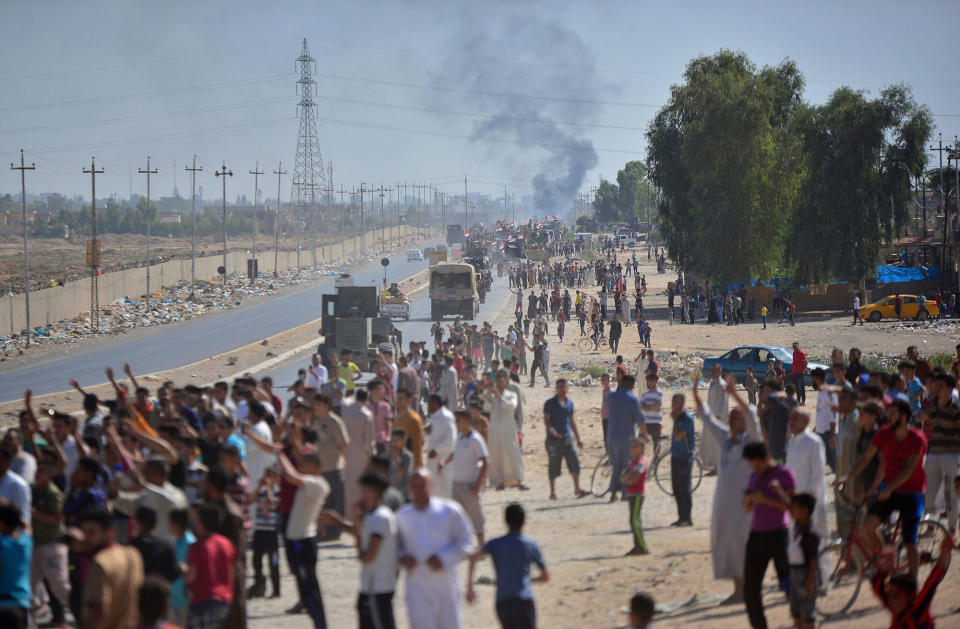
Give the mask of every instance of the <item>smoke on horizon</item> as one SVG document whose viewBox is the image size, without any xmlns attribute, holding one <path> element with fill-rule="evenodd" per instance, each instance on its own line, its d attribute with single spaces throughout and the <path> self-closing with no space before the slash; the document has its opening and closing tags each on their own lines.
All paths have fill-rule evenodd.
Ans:
<svg viewBox="0 0 960 629">
<path fill-rule="evenodd" d="M 519 166 L 527 171 L 537 170 L 532 182 L 536 210 L 548 214 L 567 214 L 589 171 L 597 165 L 598 157 L 591 140 L 580 135 L 576 126 L 561 123 L 586 123 L 594 120 L 600 106 L 590 101 L 607 87 L 598 77 L 593 53 L 578 35 L 554 19 L 512 14 L 502 14 L 494 23 L 465 18 L 462 31 L 450 40 L 448 54 L 441 69 L 434 77 L 435 86 L 462 88 L 470 93 L 440 92 L 455 105 L 489 116 L 474 123 L 470 136 L 475 141 L 492 140 L 490 152 L 515 169 L 530 149 L 546 153 L 535 167 Z M 518 97 L 513 94 L 545 97 L 541 98 Z"/>
</svg>

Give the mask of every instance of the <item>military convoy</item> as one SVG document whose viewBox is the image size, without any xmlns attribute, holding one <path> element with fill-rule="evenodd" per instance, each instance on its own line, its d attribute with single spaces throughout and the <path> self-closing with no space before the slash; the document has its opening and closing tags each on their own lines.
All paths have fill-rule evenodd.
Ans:
<svg viewBox="0 0 960 629">
<path fill-rule="evenodd" d="M 376 286 L 339 286 L 334 294 L 325 294 L 322 298 L 322 322 L 321 331 L 328 352 L 336 352 L 349 348 L 353 353 L 353 360 L 362 371 L 369 371 L 378 354 L 386 350 L 391 350 L 396 357 L 402 350 L 402 332 L 394 326 L 390 317 L 381 315 L 382 304 L 379 291 Z"/>
<path fill-rule="evenodd" d="M 467 263 L 445 262 L 430 268 L 430 280 L 429 287 L 431 303 L 431 319 L 437 321 L 448 315 L 459 316 L 466 320 L 473 320 L 479 312 L 480 299 L 477 288 L 476 273 L 473 265 Z"/>
</svg>

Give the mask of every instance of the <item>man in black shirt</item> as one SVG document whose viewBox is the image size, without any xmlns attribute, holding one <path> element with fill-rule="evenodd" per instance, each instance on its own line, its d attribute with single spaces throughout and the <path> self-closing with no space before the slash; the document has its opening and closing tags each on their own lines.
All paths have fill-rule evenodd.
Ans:
<svg viewBox="0 0 960 629">
<path fill-rule="evenodd" d="M 145 576 L 154 575 L 164 578 L 170 584 L 182 575 L 175 556 L 175 549 L 171 543 L 154 535 L 153 531 L 157 523 L 157 513 L 152 509 L 145 506 L 139 506 L 135 513 L 135 526 L 136 536 L 131 540 L 131 544 L 140 552 L 143 562 Z"/>
<path fill-rule="evenodd" d="M 622 325 L 619 320 L 618 316 L 614 315 L 613 319 L 609 325 L 609 343 L 611 351 L 616 354 L 618 350 L 620 338 L 622 334 Z"/>
</svg>

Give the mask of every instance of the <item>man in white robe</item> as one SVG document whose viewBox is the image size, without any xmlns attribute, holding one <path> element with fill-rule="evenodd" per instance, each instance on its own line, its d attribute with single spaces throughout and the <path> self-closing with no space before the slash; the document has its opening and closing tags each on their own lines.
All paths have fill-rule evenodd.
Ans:
<svg viewBox="0 0 960 629">
<path fill-rule="evenodd" d="M 489 452 L 488 465 L 488 475 L 490 484 L 498 489 L 502 489 L 508 484 L 517 484 L 523 489 L 524 471 L 517 430 L 516 413 L 518 402 L 517 397 L 508 389 L 509 377 L 507 371 L 502 369 L 497 372 L 495 384 L 488 401 L 484 405 L 484 411 L 489 414 L 488 445 Z"/>
<path fill-rule="evenodd" d="M 722 368 L 716 363 L 711 369 L 711 381 L 707 399 L 709 408 L 714 418 L 723 423 L 727 423 L 729 411 L 729 404 L 726 384 L 722 380 Z M 701 442 L 700 456 L 703 467 L 708 473 L 717 469 L 720 452 L 720 442 L 715 436 L 713 432 L 706 429 L 706 421 Z"/>
<path fill-rule="evenodd" d="M 352 513 L 353 506 L 360 500 L 361 496 L 359 481 L 367 467 L 375 451 L 375 443 L 372 413 L 365 404 L 357 402 L 352 397 L 343 399 L 341 410 L 341 418 L 347 433 L 349 441 L 347 448 L 344 454 L 345 462 L 344 475 L 345 505 L 348 513 Z"/>
<path fill-rule="evenodd" d="M 829 534 L 826 510 L 826 455 L 823 440 L 808 428 L 811 420 L 809 413 L 801 409 L 795 409 L 791 412 L 789 425 L 790 435 L 787 445 L 786 456 L 786 465 L 793 471 L 796 478 L 796 493 L 807 493 L 816 498 L 816 506 L 811 518 L 812 528 L 820 537 L 822 543 L 829 539 Z"/>
<path fill-rule="evenodd" d="M 469 557 L 475 546 L 474 530 L 461 506 L 456 502 L 431 495 L 432 479 L 427 470 L 419 470 L 411 477 L 410 486 L 412 501 L 396 512 L 399 535 L 399 563 L 406 570 L 405 595 L 411 629 L 459 629 L 462 621 L 462 590 L 458 564 Z"/>
<path fill-rule="evenodd" d="M 445 359 L 445 366 L 438 384 L 438 392 L 444 404 L 451 412 L 457 409 L 458 401 L 459 377 L 453 365 L 453 358 L 448 355 Z"/>
<path fill-rule="evenodd" d="M 428 399 L 429 424 L 425 427 L 425 437 L 424 450 L 426 454 L 426 466 L 433 478 L 433 495 L 450 499 L 452 495 L 452 469 L 446 469 L 444 464 L 455 449 L 456 435 L 455 422 L 453 413 L 445 407 L 439 395 L 433 394 Z"/>
<path fill-rule="evenodd" d="M 704 433 L 710 432 L 721 445 L 711 519 L 711 552 L 715 579 L 731 579 L 734 583 L 734 592 L 723 604 L 737 604 L 743 602 L 743 582 L 746 545 L 750 530 L 751 514 L 737 507 L 749 485 L 752 469 L 742 455 L 744 446 L 748 443 L 763 440 L 759 420 L 755 405 L 748 405 L 736 390 L 735 380 L 732 376 L 728 379 L 727 390 L 738 406 L 730 411 L 728 424 L 717 420 L 710 408 L 703 405 L 699 395 L 698 384 L 694 383 L 694 398 L 705 426 Z"/>
</svg>

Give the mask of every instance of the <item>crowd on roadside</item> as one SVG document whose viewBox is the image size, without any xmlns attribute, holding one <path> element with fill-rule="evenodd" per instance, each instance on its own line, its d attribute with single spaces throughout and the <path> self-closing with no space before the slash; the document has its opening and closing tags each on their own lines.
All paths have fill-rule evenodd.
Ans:
<svg viewBox="0 0 960 629">
<path fill-rule="evenodd" d="M 485 491 L 528 490 L 522 453 L 524 420 L 531 416 L 521 384 L 526 349 L 532 350 L 531 381 L 539 371 L 547 380 L 546 325 L 562 326 L 567 308 L 590 313 L 593 326 L 607 319 L 599 301 L 562 295 L 555 311 L 541 298 L 572 288 L 581 269 L 569 261 L 521 269 L 510 278 L 518 288 L 548 278 L 534 305 L 518 292 L 518 321 L 501 337 L 489 324 L 433 326 L 433 349 L 415 340 L 400 357 L 384 350 L 365 385 L 350 351 L 314 355 L 283 398 L 270 379 L 246 377 L 201 388 L 166 382 L 151 392 L 125 365 L 125 382 L 106 370 L 115 395 L 103 400 L 71 381 L 83 396 L 82 413 L 35 409 L 27 390 L 19 425 L 6 431 L 0 453 L 0 626 L 20 627 L 43 617 L 46 626 L 115 627 L 243 627 L 250 598 L 280 595 L 281 553 L 295 579 L 298 600 L 287 613 L 308 615 L 316 628 L 328 626 L 316 567 L 320 542 L 352 537 L 359 565 L 356 612 L 359 627 L 395 627 L 393 598 L 403 574 L 407 615 L 413 628 L 460 627 L 464 601 L 473 601 L 474 564 L 489 555 L 497 572 L 496 614 L 505 628 L 537 626 L 532 584 L 549 580 L 548 566 L 537 544 L 523 535 L 525 509 L 513 502 L 503 512 L 507 534 L 490 539 L 482 508 Z M 878 554 L 875 589 L 898 623 L 929 624 L 930 602 L 945 572 L 956 527 L 960 416 L 956 385 L 960 348 L 951 372 L 934 368 L 911 347 L 895 375 L 866 369 L 857 350 L 833 353 L 830 371 L 809 373 L 817 398 L 813 414 L 796 397 L 806 380 L 748 377 L 743 391 L 716 369 L 704 404 L 697 383 L 692 394 L 703 424 L 699 433 L 682 392 L 665 402 L 652 350 L 632 374 L 622 359 L 603 381 L 600 418 L 611 464 L 610 499 L 627 501 L 634 556 L 653 552 L 643 535 L 642 512 L 651 437 L 655 455 L 668 413 L 672 488 L 680 527 L 692 526 L 692 467 L 695 456 L 718 475 L 710 521 L 714 577 L 734 581 L 734 593 L 725 603 L 744 603 L 751 626 L 765 627 L 761 584 L 771 559 L 799 627 L 816 623 L 816 600 L 829 573 L 818 559 L 824 543 L 855 530 L 848 503 L 873 499 L 861 533 Z M 589 495 L 580 485 L 581 434 L 566 380 L 554 381 L 555 394 L 533 413 L 544 427 L 551 500 L 565 464 L 577 499 Z M 894 511 L 899 514 L 908 561 L 896 575 L 882 550 L 881 525 Z M 918 552 L 917 530 L 923 515 L 939 517 L 941 500 L 947 515 L 943 550 Z M 624 294 L 628 265 L 587 265 L 600 287 Z M 837 493 L 837 531 L 826 530 L 827 468 L 835 468 Z M 630 624 L 644 627 L 654 612 L 651 598 L 638 594 L 630 602 Z M 532 345 L 523 322 L 533 319 Z"/>
</svg>

